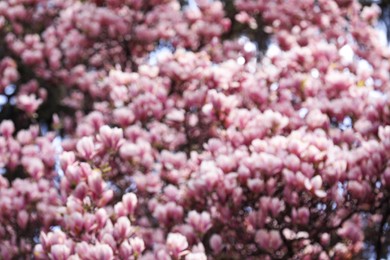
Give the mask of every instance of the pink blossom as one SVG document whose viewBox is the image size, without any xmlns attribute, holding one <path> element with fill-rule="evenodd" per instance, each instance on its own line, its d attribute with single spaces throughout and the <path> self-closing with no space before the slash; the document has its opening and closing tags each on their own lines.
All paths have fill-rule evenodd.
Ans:
<svg viewBox="0 0 390 260">
<path fill-rule="evenodd" d="M 135 194 L 133 193 L 126 193 L 122 198 L 122 200 L 123 204 L 127 211 L 130 215 L 134 214 L 135 209 L 137 205 L 137 198 Z"/>
<path fill-rule="evenodd" d="M 88 177 L 88 184 L 93 193 L 99 196 L 103 195 L 102 194 L 104 189 L 104 185 L 100 172 L 96 171 L 92 171 L 90 175 Z"/>
<path fill-rule="evenodd" d="M 166 244 L 169 254 L 176 258 L 186 254 L 185 250 L 187 249 L 188 245 L 187 239 L 182 235 L 178 233 L 169 233 L 167 239 Z"/>
<path fill-rule="evenodd" d="M 357 181 L 349 181 L 348 184 L 348 190 L 351 194 L 352 196 L 356 198 L 363 199 L 366 195 L 366 191 L 361 183 Z"/>
<path fill-rule="evenodd" d="M 128 241 L 126 240 L 122 242 L 119 248 L 119 253 L 120 257 L 124 258 L 129 258 L 133 255 L 133 251 L 132 247 Z"/>
<path fill-rule="evenodd" d="M 338 234 L 343 237 L 345 237 L 353 241 L 354 242 L 360 241 L 363 239 L 363 235 L 361 230 L 358 226 L 357 223 L 349 222 L 347 222 L 343 224 L 342 228 L 338 230 Z"/>
<path fill-rule="evenodd" d="M 122 239 L 128 238 L 131 233 L 131 225 L 130 220 L 126 217 L 123 216 L 119 218 L 114 226 L 114 235 L 115 239 L 120 240 L 124 240 Z"/>
<path fill-rule="evenodd" d="M 61 165 L 64 171 L 66 171 L 68 167 L 74 163 L 76 159 L 74 152 L 65 152 L 60 155 L 60 159 Z"/>
<path fill-rule="evenodd" d="M 319 110 L 318 109 L 316 110 L 310 111 L 307 116 L 306 119 L 308 126 L 313 129 L 318 128 L 327 128 L 329 124 L 329 120 L 328 116 L 324 114 Z"/>
<path fill-rule="evenodd" d="M 309 223 L 310 213 L 309 209 L 305 207 L 303 207 L 296 210 L 294 209 L 292 214 L 294 221 L 301 225 L 306 225 Z"/>
<path fill-rule="evenodd" d="M 22 95 L 18 96 L 17 100 L 17 104 L 18 108 L 24 111 L 28 114 L 31 115 L 35 113 L 40 105 L 41 105 L 43 101 L 39 98 L 37 99 L 35 95 L 33 94 L 31 95 Z"/>
<path fill-rule="evenodd" d="M 199 213 L 195 211 L 191 211 L 188 213 L 187 222 L 198 232 L 203 233 L 208 232 L 206 231 L 212 227 L 212 226 L 210 214 L 207 212 L 205 212 Z"/>
<path fill-rule="evenodd" d="M 38 158 L 34 157 L 26 157 L 28 156 L 24 157 L 23 156 L 22 163 L 31 177 L 38 179 L 44 175 L 45 173 L 45 166 L 42 161 Z"/>
<path fill-rule="evenodd" d="M 136 256 L 141 255 L 141 254 L 145 249 L 144 241 L 140 238 L 136 237 L 130 239 L 130 244 L 134 253 Z"/>
<path fill-rule="evenodd" d="M 99 130 L 98 140 L 100 141 L 107 147 L 115 150 L 119 148 L 123 141 L 123 130 L 119 128 L 115 128 L 111 129 L 108 125 L 103 125 Z"/>
<path fill-rule="evenodd" d="M 178 122 L 183 122 L 185 118 L 184 111 L 182 110 L 175 110 L 171 111 L 171 112 L 167 114 L 167 119 L 171 121 Z"/>
<path fill-rule="evenodd" d="M 95 259 L 106 259 L 110 260 L 114 259 L 114 255 L 112 250 L 111 247 L 105 244 L 98 244 L 94 246 L 90 253 L 91 257 L 92 257 Z"/>
<path fill-rule="evenodd" d="M 126 143 L 125 143 L 121 146 L 120 151 L 120 155 L 125 159 L 131 159 L 133 157 L 137 156 L 139 154 L 139 150 L 136 144 Z"/>
<path fill-rule="evenodd" d="M 18 212 L 17 222 L 20 228 L 25 229 L 28 223 L 29 216 L 27 212 L 28 211 L 23 210 Z"/>
<path fill-rule="evenodd" d="M 114 193 L 113 190 L 106 190 L 106 192 L 105 190 L 101 196 L 100 200 L 98 201 L 98 205 L 100 206 L 104 206 L 108 204 L 113 198 L 114 197 Z M 97 196 L 98 196 L 98 193 L 94 192 L 94 195 Z"/>
<path fill-rule="evenodd" d="M 153 216 L 157 218 L 160 223 L 166 225 L 173 221 L 184 218 L 183 217 L 183 209 L 181 206 L 177 205 L 173 202 L 168 202 L 167 204 L 163 205 L 160 204 L 154 209 Z"/>
<path fill-rule="evenodd" d="M 121 126 L 129 126 L 134 121 L 135 117 L 133 113 L 130 109 L 123 107 L 119 108 L 118 108 L 113 111 L 113 116 L 117 124 L 118 124 Z"/>
<path fill-rule="evenodd" d="M 95 155 L 95 146 L 91 137 L 84 137 L 78 141 L 77 144 L 77 150 L 79 154 L 79 155 L 88 160 L 91 160 Z"/>
<path fill-rule="evenodd" d="M 15 129 L 15 127 L 12 121 L 8 120 L 4 120 L 0 125 L 0 133 L 5 137 L 9 137 L 14 133 Z"/>
<path fill-rule="evenodd" d="M 59 260 L 63 260 L 68 259 L 68 258 L 70 254 L 70 250 L 66 245 L 62 245 L 56 244 L 58 245 L 53 245 L 51 248 L 51 255 L 53 259 Z"/>
<path fill-rule="evenodd" d="M 207 260 L 207 255 L 206 257 L 205 253 L 201 252 L 196 252 L 198 253 L 190 253 L 186 255 L 185 259 L 188 260 Z"/>
<path fill-rule="evenodd" d="M 212 235 L 209 242 L 210 246 L 215 253 L 217 254 L 221 252 L 223 248 L 223 242 L 221 236 L 217 234 L 213 234 L 215 235 Z"/>
<path fill-rule="evenodd" d="M 259 245 L 261 247 L 267 250 L 276 250 L 280 248 L 283 243 L 281 238 L 279 232 L 275 230 L 268 231 L 264 230 L 260 230 L 256 232 L 255 240 Z"/>
<path fill-rule="evenodd" d="M 371 23 L 372 23 L 376 20 L 379 15 L 381 11 L 378 5 L 372 4 L 374 5 L 364 7 L 362 12 L 361 15 L 363 19 Z"/>
</svg>

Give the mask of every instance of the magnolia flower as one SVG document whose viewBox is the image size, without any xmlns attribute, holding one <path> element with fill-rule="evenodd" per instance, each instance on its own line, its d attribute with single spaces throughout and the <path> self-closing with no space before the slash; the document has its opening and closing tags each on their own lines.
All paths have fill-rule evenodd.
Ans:
<svg viewBox="0 0 390 260">
<path fill-rule="evenodd" d="M 122 240 L 126 238 L 128 238 L 131 233 L 131 225 L 130 220 L 126 217 L 123 216 L 119 218 L 114 226 L 114 233 L 113 233 L 116 240 Z"/>
<path fill-rule="evenodd" d="M 185 251 L 188 247 L 188 243 L 186 237 L 178 233 L 169 233 L 168 236 L 166 243 L 166 244 L 169 254 L 176 258 L 186 254 L 186 251 Z"/>
<path fill-rule="evenodd" d="M 207 212 L 197 213 L 199 212 L 194 211 L 190 211 L 188 214 L 187 221 L 196 231 L 201 233 L 202 234 L 203 234 L 208 231 L 207 230 L 211 228 L 212 224 L 211 218 L 209 213 Z"/>
<path fill-rule="evenodd" d="M 137 237 L 130 239 L 130 244 L 132 248 L 134 255 L 138 256 L 139 255 L 145 250 L 145 246 L 144 242 L 141 238 Z"/>
<path fill-rule="evenodd" d="M 94 142 L 92 137 L 83 137 L 77 142 L 77 146 L 76 146 L 78 154 L 85 159 L 90 160 L 94 157 L 96 152 Z"/>
<path fill-rule="evenodd" d="M 56 260 L 64 260 L 68 259 L 69 256 L 71 251 L 70 250 L 66 245 L 56 244 L 51 247 L 51 257 Z"/>
<path fill-rule="evenodd" d="M 17 107 L 22 110 L 26 112 L 28 115 L 32 115 L 37 111 L 38 107 L 42 104 L 43 100 L 39 98 L 37 99 L 35 95 L 34 94 L 28 95 L 27 95 L 24 94 L 17 97 Z"/>
<path fill-rule="evenodd" d="M 258 230 L 255 236 L 255 240 L 258 244 L 258 245 L 266 250 L 269 250 L 274 251 L 280 248 L 283 243 L 283 242 L 278 231 L 274 230 L 269 231 L 263 230 Z"/>
<path fill-rule="evenodd" d="M 0 125 L 0 133 L 5 137 L 11 137 L 11 136 L 14 132 L 15 131 L 15 127 L 13 122 L 9 120 L 4 120 Z"/>
<path fill-rule="evenodd" d="M 215 253 L 217 254 L 221 252 L 223 248 L 223 242 L 221 236 L 217 234 L 213 234 L 210 239 L 209 242 L 210 246 L 214 252 Z"/>
</svg>

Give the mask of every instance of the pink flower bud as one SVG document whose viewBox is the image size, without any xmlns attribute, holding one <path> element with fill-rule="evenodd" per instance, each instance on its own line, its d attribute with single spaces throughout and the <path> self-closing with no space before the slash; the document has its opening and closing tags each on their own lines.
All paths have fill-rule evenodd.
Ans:
<svg viewBox="0 0 390 260">
<path fill-rule="evenodd" d="M 60 163 L 63 170 L 66 171 L 68 167 L 69 166 L 75 162 L 75 155 L 73 151 L 68 152 L 64 151 L 60 156 Z"/>
<path fill-rule="evenodd" d="M 122 202 L 118 202 L 114 207 L 115 215 L 118 217 L 126 216 L 127 215 L 127 211 L 124 206 Z"/>
<path fill-rule="evenodd" d="M 98 205 L 101 207 L 105 206 L 109 201 L 111 201 L 114 196 L 114 194 L 113 190 L 106 190 L 101 196 L 100 200 L 98 201 Z"/>
<path fill-rule="evenodd" d="M 119 248 L 119 254 L 122 259 L 131 259 L 131 258 L 133 254 L 133 250 L 131 246 L 127 240 L 123 241 L 125 242 L 122 242 Z"/>
<path fill-rule="evenodd" d="M 283 211 L 285 208 L 284 202 L 280 200 L 277 198 L 272 198 L 270 201 L 269 206 L 269 210 L 271 213 L 271 215 L 275 217 L 279 215 L 279 213 Z"/>
<path fill-rule="evenodd" d="M 74 190 L 73 195 L 77 198 L 81 200 L 82 200 L 87 196 L 88 192 L 88 185 L 84 182 L 79 182 Z"/>
<path fill-rule="evenodd" d="M 17 221 L 18 224 L 21 229 L 25 229 L 27 225 L 29 219 L 29 215 L 28 215 L 27 211 L 23 210 L 18 212 Z"/>
<path fill-rule="evenodd" d="M 88 184 L 91 190 L 95 195 L 100 197 L 102 194 L 104 189 L 104 185 L 100 172 L 96 171 L 92 171 L 90 175 L 88 177 Z"/>
<path fill-rule="evenodd" d="M 91 232 L 93 230 L 97 227 L 96 219 L 95 215 L 94 215 L 90 213 L 85 213 L 83 217 L 84 217 L 84 230 L 88 231 L 86 232 Z"/>
<path fill-rule="evenodd" d="M 130 239 L 130 244 L 133 250 L 133 253 L 137 256 L 138 256 L 145 250 L 145 246 L 144 242 L 141 238 L 137 237 Z"/>
<path fill-rule="evenodd" d="M 75 185 L 80 183 L 82 177 L 81 174 L 80 167 L 77 165 L 70 165 L 66 167 L 65 174 L 66 178 L 71 185 Z"/>
<path fill-rule="evenodd" d="M 131 225 L 130 220 L 126 217 L 120 217 L 114 226 L 114 236 L 116 240 L 123 240 L 129 237 L 131 233 Z"/>
<path fill-rule="evenodd" d="M 103 228 L 105 226 L 106 222 L 107 221 L 109 217 L 105 209 L 103 208 L 101 208 L 97 210 L 95 214 L 97 223 L 98 223 L 99 228 Z"/>
<path fill-rule="evenodd" d="M 65 223 L 67 224 L 67 227 L 77 234 L 79 234 L 83 229 L 84 223 L 84 219 L 82 214 L 78 212 L 73 212 L 69 217 L 65 219 Z"/>
<path fill-rule="evenodd" d="M 329 244 L 330 240 L 330 235 L 328 233 L 324 233 L 323 235 L 322 233 L 320 240 L 322 245 L 327 246 Z"/>
<path fill-rule="evenodd" d="M 211 248 L 215 254 L 219 254 L 222 251 L 223 247 L 223 242 L 221 236 L 217 234 L 213 234 L 210 239 L 209 243 Z"/>
<path fill-rule="evenodd" d="M 133 193 L 126 193 L 122 198 L 122 200 L 123 204 L 127 211 L 130 215 L 134 214 L 135 209 L 137 205 L 137 198 L 135 194 Z"/>
</svg>

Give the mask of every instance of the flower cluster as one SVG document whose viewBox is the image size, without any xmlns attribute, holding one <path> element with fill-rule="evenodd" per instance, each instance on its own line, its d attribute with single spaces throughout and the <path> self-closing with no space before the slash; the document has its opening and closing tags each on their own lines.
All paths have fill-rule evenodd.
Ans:
<svg viewBox="0 0 390 260">
<path fill-rule="evenodd" d="M 379 42 L 373 25 L 379 13 L 377 6 L 362 7 L 355 1 L 268 1 L 264 0 L 196 1 L 156 0 L 149 1 L 129 0 L 49 1 L 7 0 L 0 3 L 0 92 L 6 101 L 0 109 L 0 258 L 71 259 L 269 259 L 348 259 L 360 253 L 368 241 L 365 228 L 378 229 L 381 236 L 389 215 L 390 181 L 390 107 L 389 48 Z M 261 30 L 272 36 L 270 51 L 260 55 L 254 34 Z M 235 37 L 237 27 L 249 35 Z"/>
</svg>

